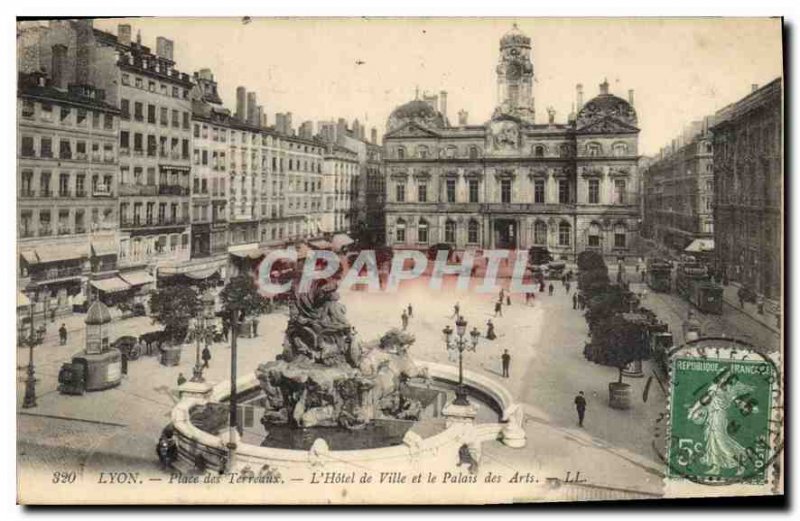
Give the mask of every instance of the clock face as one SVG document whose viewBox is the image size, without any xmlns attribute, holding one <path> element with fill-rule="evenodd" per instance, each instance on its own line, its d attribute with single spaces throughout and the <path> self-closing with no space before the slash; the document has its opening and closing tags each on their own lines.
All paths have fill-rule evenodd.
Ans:
<svg viewBox="0 0 800 521">
<path fill-rule="evenodd" d="M 514 48 L 510 50 L 510 54 L 513 56 L 517 56 L 519 54 L 519 50 L 515 48 Z"/>
</svg>

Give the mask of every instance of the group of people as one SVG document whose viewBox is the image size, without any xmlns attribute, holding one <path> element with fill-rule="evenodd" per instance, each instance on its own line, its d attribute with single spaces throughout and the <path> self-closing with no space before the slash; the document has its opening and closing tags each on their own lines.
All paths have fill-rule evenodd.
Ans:
<svg viewBox="0 0 800 521">
<path fill-rule="evenodd" d="M 402 330 L 406 330 L 409 324 L 410 318 L 413 317 L 413 306 L 409 303 L 407 307 L 403 309 L 401 316 Z"/>
</svg>

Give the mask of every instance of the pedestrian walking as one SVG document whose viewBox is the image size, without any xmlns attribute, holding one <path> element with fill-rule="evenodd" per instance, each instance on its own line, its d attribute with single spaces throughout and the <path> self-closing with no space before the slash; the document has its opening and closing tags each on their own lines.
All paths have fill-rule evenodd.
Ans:
<svg viewBox="0 0 800 521">
<path fill-rule="evenodd" d="M 578 423 L 580 427 L 583 427 L 583 424 L 585 413 L 587 403 L 583 391 L 579 391 L 579 394 L 575 397 L 574 401 L 576 409 L 578 416 Z"/>
<path fill-rule="evenodd" d="M 125 376 L 127 376 L 128 372 L 128 357 L 126 353 L 122 351 L 121 356 L 121 374 Z"/>
<path fill-rule="evenodd" d="M 506 295 L 506 305 L 510 306 L 511 305 L 511 301 L 510 294 L 508 295 Z"/>
<path fill-rule="evenodd" d="M 550 283 L 548 287 L 548 290 L 549 296 L 552 296 L 554 291 L 554 287 L 552 283 Z"/>
<path fill-rule="evenodd" d="M 569 294 L 570 292 L 571 285 L 569 281 L 568 280 L 565 284 L 566 293 Z"/>
<path fill-rule="evenodd" d="M 498 299 L 501 303 L 504 299 L 504 294 L 505 296 L 504 289 L 505 288 L 501 288 L 500 292 L 499 293 L 499 299 Z"/>
<path fill-rule="evenodd" d="M 59 329 L 60 346 L 61 345 L 66 345 L 67 341 L 67 334 L 68 336 L 67 330 L 64 323 L 62 323 Z"/>
<path fill-rule="evenodd" d="M 646 270 L 644 269 L 642 269 L 641 274 L 641 282 L 644 283 L 646 278 Z"/>
<path fill-rule="evenodd" d="M 539 292 L 544 292 L 545 290 L 545 286 L 544 281 L 542 278 L 540 281 Z"/>
<path fill-rule="evenodd" d="M 509 375 L 509 369 L 511 358 L 510 354 L 509 354 L 507 349 L 505 349 L 501 357 L 502 361 L 502 376 L 508 379 Z"/>
<path fill-rule="evenodd" d="M 257 330 L 258 326 L 258 322 L 257 318 L 253 318 L 252 321 L 252 332 L 253 332 L 252 336 L 254 337 L 258 336 Z"/>
<path fill-rule="evenodd" d="M 489 340 L 495 340 L 496 338 L 495 330 L 494 325 L 491 320 L 487 320 L 487 327 L 486 338 Z"/>
<path fill-rule="evenodd" d="M 458 301 L 454 306 L 454 313 L 451 318 L 457 318 L 459 315 L 460 311 L 460 307 Z"/>
<path fill-rule="evenodd" d="M 407 313 L 409 318 L 411 318 L 413 315 L 413 309 L 411 304 L 409 302 L 407 309 Z"/>
<path fill-rule="evenodd" d="M 211 353 L 208 347 L 209 346 L 205 346 L 202 352 L 201 359 L 202 357 L 203 363 L 203 368 L 208 368 L 209 366 L 209 362 L 211 358 Z"/>
<path fill-rule="evenodd" d="M 178 386 L 182 386 L 187 381 L 185 377 L 182 372 L 178 374 L 177 383 Z"/>
<path fill-rule="evenodd" d="M 401 317 L 402 328 L 403 330 L 407 329 L 408 323 L 408 316 L 406 310 L 403 310 Z"/>
<path fill-rule="evenodd" d="M 222 334 L 225 342 L 228 342 L 229 335 L 230 325 L 227 319 L 223 319 L 222 330 Z"/>
<path fill-rule="evenodd" d="M 574 293 L 572 299 L 573 305 L 573 309 L 576 310 L 578 309 L 578 299 L 577 292 L 575 295 Z"/>
<path fill-rule="evenodd" d="M 495 315 L 493 316 L 497 317 L 498 315 L 501 316 L 502 316 L 502 302 L 499 301 L 495 303 L 495 305 L 494 309 Z"/>
<path fill-rule="evenodd" d="M 161 464 L 164 469 L 170 468 L 177 457 L 178 451 L 177 444 L 174 439 L 174 429 L 169 425 L 162 433 L 158 441 L 156 449 L 157 455 Z"/>
</svg>

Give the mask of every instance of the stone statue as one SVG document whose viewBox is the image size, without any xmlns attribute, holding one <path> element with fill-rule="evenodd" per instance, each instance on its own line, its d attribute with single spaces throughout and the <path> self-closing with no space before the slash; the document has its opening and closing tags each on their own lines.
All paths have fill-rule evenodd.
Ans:
<svg viewBox="0 0 800 521">
<path fill-rule="evenodd" d="M 363 428 L 375 418 L 384 417 L 418 419 L 422 408 L 418 401 L 409 398 L 403 389 L 410 378 L 427 378 L 427 372 L 417 367 L 407 353 L 414 340 L 413 335 L 396 329 L 391 330 L 378 340 L 365 344 L 360 342 L 347 318 L 344 306 L 338 300 L 337 279 L 316 280 L 307 292 L 300 292 L 295 286 L 282 352 L 274 361 L 259 365 L 256 371 L 264 396 L 265 412 L 261 423 L 287 423 L 300 428 L 318 426 L 337 426 L 353 429 Z"/>
</svg>

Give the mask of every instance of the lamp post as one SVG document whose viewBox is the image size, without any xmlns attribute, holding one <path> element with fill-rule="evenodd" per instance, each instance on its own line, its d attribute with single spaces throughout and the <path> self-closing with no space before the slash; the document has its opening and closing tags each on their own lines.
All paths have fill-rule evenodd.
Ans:
<svg viewBox="0 0 800 521">
<path fill-rule="evenodd" d="M 469 334 L 472 340 L 465 338 L 468 323 L 462 316 L 458 316 L 456 320 L 456 337 L 453 339 L 453 330 L 448 324 L 443 330 L 447 349 L 457 349 L 459 356 L 459 375 L 458 386 L 456 392 L 456 397 L 452 404 L 464 406 L 469 405 L 466 388 L 463 383 L 463 352 L 468 349 L 474 352 L 477 346 L 480 333 L 475 326 Z"/>
<path fill-rule="evenodd" d="M 21 343 L 25 345 L 29 348 L 29 358 L 27 370 L 27 377 L 25 383 L 25 393 L 22 408 L 32 408 L 37 406 L 35 384 L 35 378 L 34 359 L 33 355 L 35 346 L 40 345 L 43 341 L 43 335 L 39 334 L 35 329 L 34 324 L 33 303 L 32 299 L 29 305 L 30 329 L 29 334 L 22 336 Z"/>
<path fill-rule="evenodd" d="M 195 337 L 196 347 L 196 363 L 193 369 L 193 374 L 190 381 L 204 383 L 203 370 L 203 365 L 201 361 L 201 356 L 200 345 L 202 340 L 206 348 L 208 346 L 211 333 L 211 328 L 208 324 L 213 317 L 214 303 L 213 296 L 207 291 L 202 298 L 202 308 L 195 320 L 193 331 Z"/>
</svg>

